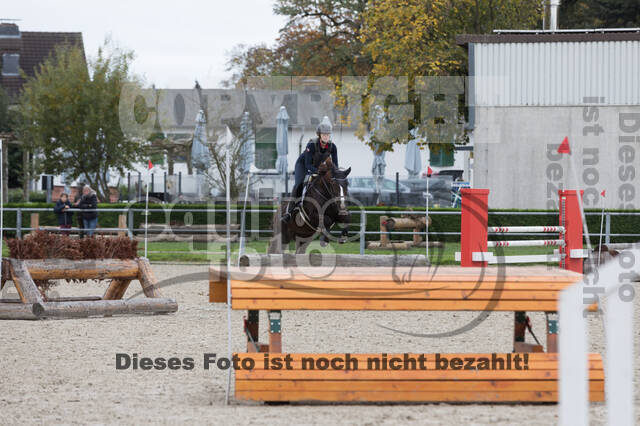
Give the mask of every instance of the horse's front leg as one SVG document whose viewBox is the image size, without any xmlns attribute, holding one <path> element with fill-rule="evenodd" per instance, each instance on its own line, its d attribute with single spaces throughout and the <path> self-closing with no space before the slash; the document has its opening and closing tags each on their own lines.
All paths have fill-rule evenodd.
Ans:
<svg viewBox="0 0 640 426">
<path fill-rule="evenodd" d="M 339 238 L 338 241 L 339 244 L 343 244 L 347 242 L 348 238 L 348 225 L 343 225 L 341 233 Z"/>
</svg>

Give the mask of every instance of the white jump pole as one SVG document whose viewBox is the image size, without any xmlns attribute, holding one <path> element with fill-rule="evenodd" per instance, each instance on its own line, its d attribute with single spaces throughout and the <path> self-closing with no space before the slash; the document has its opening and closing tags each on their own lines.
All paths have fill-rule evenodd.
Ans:
<svg viewBox="0 0 640 426">
<path fill-rule="evenodd" d="M 3 203 L 4 195 L 4 183 L 3 176 L 4 170 L 3 163 L 4 165 L 3 150 L 3 141 L 4 140 L 0 139 L 0 259 L 2 258 L 3 248 L 3 213 L 4 207 Z M 0 265 L 0 283 L 2 276 L 2 268 Z"/>
<path fill-rule="evenodd" d="M 227 126 L 225 135 L 226 139 L 225 174 L 226 204 L 226 258 L 227 280 L 227 315 L 228 337 L 228 356 L 230 360 L 232 357 L 232 346 L 231 323 L 231 288 L 230 279 L 231 257 L 230 224 L 231 220 L 230 203 L 230 184 L 231 166 L 230 164 L 231 158 L 230 154 L 232 141 L 232 137 Z M 230 401 L 230 392 L 232 368 L 228 368 L 228 373 L 225 397 L 225 404 L 228 405 Z"/>
<path fill-rule="evenodd" d="M 598 249 L 598 266 L 600 265 L 601 261 L 601 256 L 602 238 L 603 232 L 604 212 L 605 204 L 604 199 L 606 192 L 603 190 L 601 194 L 602 198 L 601 199 L 601 205 L 602 203 L 601 210 L 601 218 L 600 231 Z"/>
<path fill-rule="evenodd" d="M 145 214 L 145 222 L 144 245 L 144 257 L 147 258 L 148 248 L 147 234 L 148 230 L 148 217 L 149 213 L 148 208 L 149 194 L 150 172 L 153 166 L 149 159 L 148 168 L 148 177 L 146 185 Z"/>
</svg>

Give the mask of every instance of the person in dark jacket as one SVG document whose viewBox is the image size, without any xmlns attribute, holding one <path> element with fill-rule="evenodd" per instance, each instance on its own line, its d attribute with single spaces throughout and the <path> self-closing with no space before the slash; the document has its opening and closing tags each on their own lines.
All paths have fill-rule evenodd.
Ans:
<svg viewBox="0 0 640 426">
<path fill-rule="evenodd" d="M 97 197 L 95 192 L 89 185 L 84 185 L 82 192 L 82 198 L 75 204 L 79 209 L 87 210 L 80 213 L 86 233 L 89 237 L 93 235 L 97 226 L 98 218 L 97 210 Z"/>
<path fill-rule="evenodd" d="M 68 235 L 69 233 L 68 229 L 72 227 L 73 212 L 68 211 L 72 208 L 71 202 L 68 199 L 68 194 L 62 193 L 59 199 L 56 203 L 54 207 L 54 211 L 56 214 L 58 220 L 58 224 L 61 230 L 61 234 Z"/>
<path fill-rule="evenodd" d="M 337 147 L 331 140 L 332 126 L 327 116 L 325 116 L 317 128 L 317 138 L 310 140 L 305 149 L 298 158 L 295 164 L 294 174 L 295 182 L 292 193 L 295 198 L 300 198 L 303 194 L 304 183 L 306 177 L 317 173 L 318 160 L 325 154 L 330 154 L 334 166 L 338 168 L 338 162 Z M 290 202 L 287 206 L 287 210 L 282 218 L 282 222 L 287 223 L 291 220 L 292 215 L 299 202 L 294 203 Z"/>
</svg>

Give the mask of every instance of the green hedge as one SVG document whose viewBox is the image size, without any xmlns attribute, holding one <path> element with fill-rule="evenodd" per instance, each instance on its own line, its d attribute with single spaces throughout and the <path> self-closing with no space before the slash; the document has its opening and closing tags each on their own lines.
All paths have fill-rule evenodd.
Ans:
<svg viewBox="0 0 640 426">
<path fill-rule="evenodd" d="M 150 212 L 149 223 L 167 223 L 181 225 L 188 221 L 194 224 L 204 224 L 211 223 L 222 224 L 226 223 L 226 211 L 224 205 L 196 205 L 178 204 L 174 205 L 150 204 L 149 209 L 163 209 L 163 212 Z M 489 214 L 489 226 L 529 226 L 558 225 L 557 214 L 541 215 L 537 214 L 523 215 L 512 215 L 507 213 L 519 210 L 492 210 L 495 214 Z M 450 241 L 460 241 L 457 235 L 444 235 L 436 236 L 440 232 L 460 232 L 460 217 L 456 214 L 433 214 L 430 232 L 437 233 L 431 240 Z M 621 215 L 611 217 L 611 233 L 637 233 L 640 228 L 640 216 Z M 4 208 L 48 208 L 46 212 L 40 212 L 40 226 L 57 226 L 57 220 L 51 203 L 7 203 Z M 258 216 L 257 223 L 258 229 L 265 231 L 272 230 L 272 206 L 262 205 L 257 208 L 262 211 Z M 99 212 L 99 227 L 117 227 L 119 212 Z M 386 216 L 393 216 L 393 211 L 406 211 L 411 210 L 420 215 L 424 214 L 424 208 L 389 207 L 385 206 L 381 207 L 364 207 L 370 211 L 390 212 Z M 596 244 L 600 226 L 600 214 L 587 217 L 589 228 L 593 236 L 591 241 Z M 99 208 L 145 209 L 144 203 L 133 204 L 123 203 L 104 204 L 100 203 Z M 379 231 L 379 218 L 381 214 L 368 213 L 366 231 Z M 350 232 L 359 232 L 360 213 L 357 208 L 352 209 Z M 16 211 L 4 211 L 4 227 L 16 227 Z M 136 210 L 133 214 L 134 228 L 140 228 L 144 221 L 144 213 Z M 22 212 L 22 227 L 30 227 L 30 212 Z M 455 212 L 459 209 L 433 208 L 430 212 Z M 232 223 L 240 223 L 240 213 L 232 213 Z M 393 235 L 392 239 L 410 239 L 412 236 Z M 367 240 L 379 240 L 379 235 L 367 235 Z M 617 242 L 633 241 L 633 238 L 616 238 Z M 247 228 L 253 228 L 249 214 L 247 214 Z M 217 210 L 213 212 L 198 211 L 209 208 Z M 526 210 L 531 213 L 543 211 Z M 234 205 L 233 209 L 243 207 Z M 186 210 L 192 210 L 190 216 Z M 14 232 L 7 232 L 9 236 Z M 262 236 L 269 235 L 265 232 Z M 530 238 L 541 238 L 534 236 Z"/>
</svg>

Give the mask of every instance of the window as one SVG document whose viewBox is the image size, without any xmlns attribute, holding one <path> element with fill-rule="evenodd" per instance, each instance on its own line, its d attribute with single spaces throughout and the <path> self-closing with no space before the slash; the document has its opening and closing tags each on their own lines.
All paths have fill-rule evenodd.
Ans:
<svg viewBox="0 0 640 426">
<path fill-rule="evenodd" d="M 255 164 L 258 169 L 274 169 L 276 164 L 277 157 L 276 138 L 276 128 L 257 128 L 255 135 Z"/>
<path fill-rule="evenodd" d="M 7 76 L 19 76 L 19 54 L 14 54 L 4 53 L 2 56 L 2 75 Z"/>
</svg>

